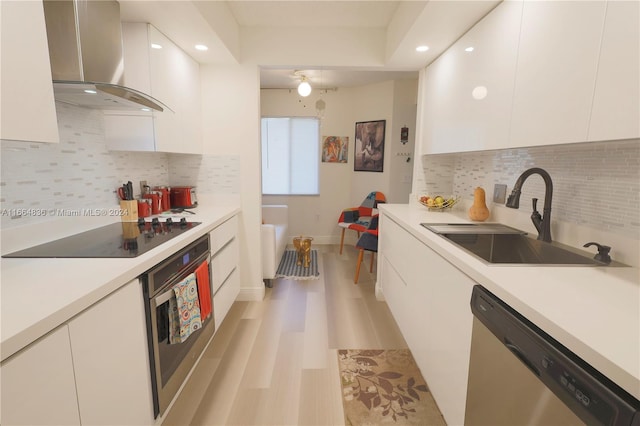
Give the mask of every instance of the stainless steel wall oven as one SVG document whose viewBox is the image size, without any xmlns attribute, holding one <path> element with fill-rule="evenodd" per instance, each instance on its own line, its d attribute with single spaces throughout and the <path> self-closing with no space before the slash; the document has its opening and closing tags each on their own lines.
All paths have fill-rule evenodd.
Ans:
<svg viewBox="0 0 640 426">
<path fill-rule="evenodd" d="M 145 306 L 154 408 L 154 414 L 156 418 L 164 413 L 214 333 L 215 325 L 213 313 L 202 321 L 202 327 L 194 331 L 181 343 L 172 342 L 170 338 L 169 322 L 170 300 L 175 294 L 173 288 L 179 283 L 193 273 L 205 262 L 210 269 L 210 248 L 209 235 L 202 237 L 146 272 L 140 277 L 145 298 Z M 208 279 L 209 290 L 211 285 Z"/>
</svg>

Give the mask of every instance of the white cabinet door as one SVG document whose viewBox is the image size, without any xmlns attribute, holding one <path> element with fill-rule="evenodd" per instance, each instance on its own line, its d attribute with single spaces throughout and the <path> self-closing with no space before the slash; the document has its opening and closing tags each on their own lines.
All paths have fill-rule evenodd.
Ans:
<svg viewBox="0 0 640 426">
<path fill-rule="evenodd" d="M 4 425 L 79 425 L 80 421 L 69 336 L 67 326 L 63 325 L 18 353 L 0 365 L 1 389 L 1 406 L 0 423 Z"/>
<path fill-rule="evenodd" d="M 532 146 L 586 141 L 596 76 L 600 43 L 605 14 L 605 1 L 528 1 L 524 3 L 516 76 L 510 136 L 512 146 Z"/>
<path fill-rule="evenodd" d="M 425 125 L 423 153 L 443 153 L 503 148 L 508 146 L 509 125 L 513 95 L 522 6 L 522 2 L 504 2 L 471 29 L 435 62 L 427 68 L 426 75 Z"/>
<path fill-rule="evenodd" d="M 202 152 L 200 83 L 199 64 L 195 61 L 153 26 L 145 23 L 123 23 L 123 38 L 125 69 L 125 85 L 149 94 L 169 107 L 163 111 L 125 113 L 117 112 L 105 112 L 105 136 L 109 149 L 118 150 L 168 152 L 198 154 Z"/>
<path fill-rule="evenodd" d="M 136 279 L 77 316 L 69 322 L 69 328 L 75 371 L 81 420 L 83 424 L 100 425 L 139 425 L 152 424 L 154 420 L 151 389 L 150 368 L 148 358 L 147 340 L 142 290 L 139 281 Z"/>
<path fill-rule="evenodd" d="M 41 142 L 59 143 L 59 138 L 57 120 L 53 90 L 43 6 L 42 2 L 32 1 L 1 1 L 0 5 L 1 25 L 1 83 L 0 89 L 1 97 L 0 139 Z"/>
<path fill-rule="evenodd" d="M 420 367 L 438 404 L 449 425 L 463 425 L 464 420 L 473 317 L 469 304 L 473 287 L 476 283 L 437 253 L 424 245 L 421 252 L 423 275 L 419 283 L 425 287 L 421 300 L 424 311 L 428 312 L 428 316 L 424 322 L 424 332 L 428 338 L 425 352 L 421 354 Z M 425 275 L 424 270 L 433 272 Z"/>
<path fill-rule="evenodd" d="M 167 152 L 192 153 L 196 154 L 201 153 L 200 90 L 199 64 L 195 61 L 154 27 L 149 25 L 149 39 L 153 46 L 162 46 L 161 49 L 152 48 L 150 54 L 151 94 L 159 99 L 166 99 L 174 111 L 175 115 L 153 112 L 156 120 L 156 147 L 158 151 Z"/>
<path fill-rule="evenodd" d="M 448 424 L 464 424 L 464 417 L 473 317 L 469 307 L 472 289 L 475 282 L 384 214 L 381 219 L 379 252 L 382 264 L 380 283 L 390 309 L 445 419 Z"/>
<path fill-rule="evenodd" d="M 147 24 L 148 34 L 148 46 L 152 46 L 149 50 L 149 72 L 151 92 L 152 96 L 165 102 L 174 112 L 153 112 L 155 128 L 155 142 L 157 151 L 165 151 L 165 148 L 170 148 L 175 144 L 179 144 L 179 121 L 180 99 L 175 86 L 183 76 L 178 73 L 179 69 L 174 63 L 179 60 L 179 48 L 153 26 Z"/>
<path fill-rule="evenodd" d="M 217 331 L 239 293 L 240 289 L 240 281 L 238 268 L 239 260 L 239 244 L 236 236 L 238 231 L 237 224 L 237 217 L 234 216 L 217 227 L 210 234 L 210 240 L 212 257 L 211 264 L 211 280 L 213 299 L 213 305 L 215 322 Z"/>
<path fill-rule="evenodd" d="M 238 270 L 236 267 L 222 285 L 213 297 L 213 304 L 216 333 L 219 329 L 220 325 L 221 325 L 238 295 L 240 290 L 240 279 Z"/>
<path fill-rule="evenodd" d="M 640 134 L 640 1 L 608 1 L 599 62 L 588 139 L 592 141 L 639 138 Z"/>
</svg>

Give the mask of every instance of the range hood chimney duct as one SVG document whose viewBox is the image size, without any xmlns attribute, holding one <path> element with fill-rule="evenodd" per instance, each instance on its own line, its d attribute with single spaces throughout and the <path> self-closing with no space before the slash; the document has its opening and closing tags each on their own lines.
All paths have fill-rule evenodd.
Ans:
<svg viewBox="0 0 640 426">
<path fill-rule="evenodd" d="M 124 68 L 122 34 L 120 19 L 120 6 L 117 1 L 91 0 L 44 0 L 45 18 L 54 91 L 56 100 L 76 105 L 105 110 L 139 110 L 145 108 L 163 111 L 166 107 L 159 101 L 146 94 L 124 86 Z"/>
</svg>

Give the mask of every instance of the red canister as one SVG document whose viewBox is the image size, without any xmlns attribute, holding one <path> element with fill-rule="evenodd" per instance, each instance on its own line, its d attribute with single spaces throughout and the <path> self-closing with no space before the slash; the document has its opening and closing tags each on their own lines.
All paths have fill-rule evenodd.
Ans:
<svg viewBox="0 0 640 426">
<path fill-rule="evenodd" d="M 151 215 L 151 206 L 152 200 L 150 199 L 145 199 L 147 198 L 138 200 L 138 217 L 147 217 Z"/>
<path fill-rule="evenodd" d="M 165 186 L 159 186 L 154 188 L 154 190 L 161 193 L 161 211 L 166 211 L 170 210 L 171 207 L 170 202 L 170 188 Z"/>
<path fill-rule="evenodd" d="M 143 194 L 143 198 L 150 199 L 151 199 L 151 214 L 157 214 L 161 213 L 161 193 L 157 191 L 152 191 L 149 193 Z"/>
</svg>

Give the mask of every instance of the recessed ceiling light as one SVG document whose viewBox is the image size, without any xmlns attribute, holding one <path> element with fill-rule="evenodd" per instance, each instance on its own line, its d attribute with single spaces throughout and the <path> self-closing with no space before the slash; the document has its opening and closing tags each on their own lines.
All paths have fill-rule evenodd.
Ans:
<svg viewBox="0 0 640 426">
<path fill-rule="evenodd" d="M 85 89 L 84 92 L 88 94 L 95 94 L 98 92 L 95 90 L 89 89 Z"/>
<path fill-rule="evenodd" d="M 205 45 L 201 44 L 197 44 L 196 46 L 195 44 L 195 49 L 202 51 L 207 51 L 208 49 L 209 48 Z"/>
<path fill-rule="evenodd" d="M 152 43 L 151 46 L 153 49 L 162 49 L 162 46 L 158 44 L 154 43 Z"/>
<path fill-rule="evenodd" d="M 416 47 L 416 51 L 421 52 L 425 52 L 429 50 L 429 47 L 425 45 L 421 45 L 421 46 Z"/>
<path fill-rule="evenodd" d="M 487 97 L 488 91 L 486 87 L 484 86 L 476 86 L 472 91 L 472 97 L 477 100 L 481 100 Z"/>
<path fill-rule="evenodd" d="M 466 48 L 465 49 L 466 52 L 470 52 L 474 51 L 474 47 L 471 46 Z"/>
</svg>

